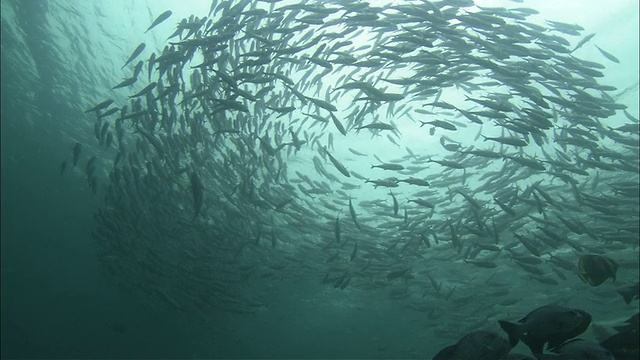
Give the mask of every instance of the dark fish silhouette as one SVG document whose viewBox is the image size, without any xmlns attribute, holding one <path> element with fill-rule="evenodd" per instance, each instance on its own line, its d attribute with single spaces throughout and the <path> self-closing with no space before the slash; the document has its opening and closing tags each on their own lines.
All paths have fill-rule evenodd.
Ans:
<svg viewBox="0 0 640 360">
<path fill-rule="evenodd" d="M 579 258 L 578 267 L 578 274 L 584 282 L 592 286 L 597 286 L 601 284 L 609 278 L 612 278 L 615 283 L 616 273 L 618 266 L 613 260 L 605 256 L 599 255 L 584 255 Z"/>
<path fill-rule="evenodd" d="M 618 289 L 618 290 L 615 291 L 622 296 L 626 304 L 629 304 L 633 299 L 637 299 L 639 297 L 640 289 L 640 282 L 638 282 L 634 285 L 633 285 Z"/>
<path fill-rule="evenodd" d="M 539 308 L 533 311 L 517 322 L 498 321 L 502 329 L 508 334 L 511 345 L 514 346 L 521 340 L 529 347 L 534 354 L 541 354 L 545 343 L 548 343 L 548 348 L 554 348 L 567 340 L 579 335 L 585 331 L 591 322 L 591 315 L 582 310 L 553 305 L 548 305 Z"/>
<path fill-rule="evenodd" d="M 114 102 L 111 98 L 100 103 L 89 109 L 85 110 L 85 114 L 86 113 L 93 111 L 97 111 L 106 108 Z"/>
<path fill-rule="evenodd" d="M 617 333 L 609 337 L 599 344 L 606 349 L 619 360 L 632 360 L 639 359 L 640 357 L 639 317 L 639 312 L 634 315 L 627 320 L 626 320 L 622 326 L 615 326 Z"/>
<path fill-rule="evenodd" d="M 140 43 L 132 53 L 131 55 L 122 67 L 123 68 L 133 61 L 134 60 L 141 54 L 144 49 L 145 49 L 146 45 L 145 43 Z"/>
<path fill-rule="evenodd" d="M 149 27 L 145 32 L 145 33 L 149 31 L 161 23 L 166 20 L 172 15 L 172 11 L 168 10 L 158 16 Z"/>
<path fill-rule="evenodd" d="M 581 339 L 574 339 L 564 343 L 551 351 L 558 355 L 544 354 L 538 355 L 538 360 L 565 359 L 567 360 L 572 359 L 582 359 L 605 360 L 615 360 L 614 356 L 604 347 L 597 343 Z"/>
</svg>

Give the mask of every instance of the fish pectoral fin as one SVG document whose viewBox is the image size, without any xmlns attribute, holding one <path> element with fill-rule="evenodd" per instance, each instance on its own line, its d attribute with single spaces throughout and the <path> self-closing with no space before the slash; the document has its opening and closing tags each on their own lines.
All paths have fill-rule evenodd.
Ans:
<svg viewBox="0 0 640 360">
<path fill-rule="evenodd" d="M 523 332 L 521 325 L 506 321 L 498 321 L 501 328 L 507 333 L 511 347 L 515 347 L 519 342 Z"/>
<path fill-rule="evenodd" d="M 527 345 L 534 355 L 537 354 L 542 354 L 543 352 L 544 344 L 546 341 L 545 339 L 533 338 L 530 337 L 526 339 L 523 339 L 523 342 Z"/>
<path fill-rule="evenodd" d="M 560 338 L 550 339 L 547 346 L 547 350 L 552 350 L 557 347 L 563 344 L 567 339 L 566 338 L 558 337 Z"/>
<path fill-rule="evenodd" d="M 578 275 L 582 281 L 592 286 L 596 286 L 593 284 L 593 280 L 584 272 L 580 271 L 576 273 L 578 274 Z"/>
</svg>

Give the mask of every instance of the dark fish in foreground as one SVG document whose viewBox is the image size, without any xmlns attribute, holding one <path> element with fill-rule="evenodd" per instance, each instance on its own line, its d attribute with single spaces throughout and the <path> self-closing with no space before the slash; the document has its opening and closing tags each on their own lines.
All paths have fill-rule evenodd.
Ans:
<svg viewBox="0 0 640 360">
<path fill-rule="evenodd" d="M 145 33 L 149 31 L 161 23 L 166 20 L 172 15 L 172 11 L 168 10 L 158 16 L 149 27 L 145 32 Z"/>
<path fill-rule="evenodd" d="M 455 344 L 444 348 L 433 357 L 433 360 L 453 360 L 502 359 L 508 354 L 511 349 L 509 342 L 502 337 L 492 332 L 486 331 L 476 331 L 465 336 Z"/>
<path fill-rule="evenodd" d="M 599 344 L 606 349 L 615 357 L 616 360 L 635 360 L 640 359 L 640 347 L 638 333 L 637 331 L 635 332 L 628 332 L 615 334 L 601 343 Z"/>
<path fill-rule="evenodd" d="M 620 333 L 627 332 L 633 332 L 638 333 L 640 325 L 640 313 L 637 313 L 633 315 L 628 319 L 624 321 L 623 325 L 619 326 L 615 326 L 613 327 L 616 331 Z"/>
<path fill-rule="evenodd" d="M 197 217 L 201 209 L 203 201 L 203 186 L 200 178 L 197 173 L 193 171 L 190 177 L 191 189 L 193 197 L 194 203 L 194 215 L 191 221 L 194 221 Z"/>
<path fill-rule="evenodd" d="M 533 311 L 517 322 L 498 321 L 502 329 L 508 334 L 511 345 L 514 346 L 521 340 L 527 345 L 534 354 L 541 354 L 545 343 L 548 343 L 548 349 L 554 348 L 566 341 L 581 334 L 587 329 L 591 322 L 591 315 L 585 311 L 553 305 L 546 305 Z"/>
<path fill-rule="evenodd" d="M 640 282 L 635 283 L 637 284 L 618 289 L 618 290 L 615 291 L 622 296 L 626 304 L 628 304 L 634 299 L 640 298 L 639 297 L 640 289 Z"/>
<path fill-rule="evenodd" d="M 605 348 L 597 343 L 581 339 L 574 339 L 564 343 L 552 350 L 556 354 L 541 354 L 537 356 L 538 360 L 563 359 L 563 360 L 580 359 L 603 360 L 615 360 L 614 356 Z"/>
<path fill-rule="evenodd" d="M 609 278 L 613 278 L 614 283 L 616 278 L 616 272 L 618 268 L 618 264 L 608 257 L 600 255 L 584 255 L 579 258 L 578 267 L 578 274 L 584 282 L 592 286 L 597 286 L 601 284 Z"/>
<path fill-rule="evenodd" d="M 640 314 L 637 313 L 625 321 L 625 325 L 613 327 L 619 332 L 600 342 L 600 345 L 606 349 L 615 356 L 615 359 L 622 360 L 631 359 L 635 360 L 640 358 L 640 351 L 639 324 L 638 319 Z"/>
</svg>

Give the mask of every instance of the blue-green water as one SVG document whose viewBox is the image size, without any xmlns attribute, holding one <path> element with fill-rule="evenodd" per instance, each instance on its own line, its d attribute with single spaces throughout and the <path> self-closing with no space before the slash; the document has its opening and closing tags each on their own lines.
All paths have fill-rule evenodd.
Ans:
<svg viewBox="0 0 640 360">
<path fill-rule="evenodd" d="M 595 340 L 638 311 L 637 298 L 627 305 L 615 290 L 638 282 L 638 4 L 632 1 L 602 2 L 500 1 L 455 11 L 457 2 L 432 3 L 456 19 L 429 29 L 431 19 L 415 21 L 386 2 L 374 2 L 369 12 L 348 2 L 318 2 L 335 11 L 325 17 L 323 26 L 312 23 L 321 12 L 313 6 L 305 10 L 277 9 L 297 2 L 248 2 L 244 11 L 263 9 L 236 18 L 216 69 L 233 74 L 239 85 L 230 86 L 221 75 L 209 70 L 210 97 L 231 99 L 248 107 L 248 111 L 231 110 L 215 100 L 180 101 L 200 89 L 193 68 L 208 57 L 199 51 L 161 77 L 158 65 L 148 74 L 148 57 L 161 55 L 178 23 L 192 15 L 213 19 L 201 31 L 224 21 L 223 5 L 210 14 L 210 3 L 61 1 L 2 1 L 2 358 L 429 358 L 474 330 L 489 330 L 505 336 L 496 320 L 517 320 L 539 306 L 554 303 L 582 309 L 593 315 L 592 327 L 580 337 Z M 126 98 L 162 77 L 165 88 L 182 74 L 178 98 L 157 100 L 161 119 L 176 115 L 175 129 L 149 126 L 149 120 L 125 120 L 123 140 L 118 140 L 119 112 L 99 121 L 96 135 L 96 114 L 84 111 L 108 98 L 131 114 L 137 105 Z M 596 253 L 618 262 L 617 278 L 592 288 L 575 273 L 551 263 L 551 254 L 577 265 L 579 256 Z M 512 133 L 529 144 L 522 150 L 480 138 L 502 136 L 504 129 L 533 124 L 524 108 L 539 110 L 552 121 L 539 145 L 532 134 Z M 462 113 L 491 110 L 478 102 L 493 94 L 511 95 L 507 122 L 496 116 L 483 116 L 481 127 Z M 521 21 L 498 15 L 489 32 L 479 15 L 496 12 L 488 7 L 529 8 L 540 12 Z M 458 153 L 480 149 L 542 162 L 542 172 L 510 159 L 495 159 Z M 311 98 L 333 104 L 337 121 L 347 128 L 344 136 L 325 108 L 294 94 L 292 88 Z M 202 209 L 194 216 L 193 172 L 203 181 Z M 266 64 L 240 66 L 254 52 L 268 48 L 272 55 Z M 556 248 L 541 240 L 539 226 L 560 234 L 564 240 Z M 145 61 L 134 86 L 109 90 L 132 74 L 139 60 Z M 512 259 L 523 256 L 540 260 L 533 275 Z M 444 120 L 456 125 L 456 131 L 421 126 L 420 121 Z M 591 34 L 596 34 L 570 55 L 550 46 L 566 39 L 569 51 Z M 611 114 L 592 113 L 600 107 L 576 88 L 615 108 Z M 571 35 L 546 20 L 582 25 L 577 34 Z M 153 19 L 169 8 L 173 16 L 145 34 Z M 233 95 L 237 88 L 255 94 L 271 85 L 260 100 Z M 141 55 L 125 68 L 121 67 L 139 43 L 147 44 Z M 393 125 L 394 131 L 355 128 L 375 122 Z M 604 65 L 584 70 L 569 61 L 575 58 Z M 541 254 L 537 258 L 514 234 L 529 238 Z M 401 171 L 370 168 L 382 162 L 404 165 Z M 573 232 L 559 217 L 580 223 L 587 231 Z M 348 178 L 329 160 L 322 146 L 351 174 Z M 376 100 L 376 91 L 403 96 L 398 100 Z M 311 43 L 320 34 L 326 35 L 306 49 L 288 52 L 282 49 Z M 82 144 L 78 165 L 72 167 L 72 146 Z M 261 83 L 245 73 L 279 74 Z M 466 169 L 454 169 L 428 160 L 452 160 Z M 428 180 L 426 188 L 388 178 Z M 105 122 L 114 142 L 108 147 L 100 133 Z M 511 217 L 492 198 L 507 202 L 518 215 Z M 530 85 L 546 96 L 543 107 L 531 88 L 518 88 L 518 84 Z M 387 23 L 370 24 L 372 13 L 385 14 Z M 142 131 L 156 137 L 167 153 L 163 155 Z M 524 36 L 535 53 L 517 52 Z M 408 200 L 421 199 L 435 204 L 434 210 Z M 269 23 L 296 30 L 265 31 Z M 456 109 L 425 105 L 436 101 L 454 105 Z M 350 90 L 346 84 L 363 89 L 362 82 L 375 88 L 368 91 Z M 291 113 L 280 114 L 275 107 L 295 106 Z M 292 132 L 307 142 L 296 149 Z M 271 156 L 265 143 L 283 148 Z M 635 131 L 610 130 L 635 123 Z M 393 187 L 368 182 L 387 178 Z M 234 129 L 239 133 L 213 134 L 217 129 Z M 361 64 L 344 66 L 350 54 Z M 521 343 L 512 352 L 529 353 Z M 479 202 L 477 209 L 461 192 Z M 399 205 L 394 215 L 392 191 Z M 280 11 L 290 17 L 266 16 Z M 337 242 L 336 218 L 342 234 Z M 358 225 L 349 210 L 351 200 Z M 86 164 L 95 156 L 95 168 Z M 563 104 L 557 97 L 578 105 Z"/>
</svg>

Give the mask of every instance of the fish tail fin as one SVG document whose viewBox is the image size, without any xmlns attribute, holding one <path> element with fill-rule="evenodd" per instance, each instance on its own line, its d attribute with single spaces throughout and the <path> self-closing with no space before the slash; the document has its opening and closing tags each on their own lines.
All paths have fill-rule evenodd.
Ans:
<svg viewBox="0 0 640 360">
<path fill-rule="evenodd" d="M 484 138 L 482 139 L 485 141 L 489 140 L 487 139 L 489 138 L 481 134 L 479 135 Z"/>
<path fill-rule="evenodd" d="M 511 347 L 515 347 L 519 342 L 523 332 L 521 325 L 512 323 L 511 322 L 499 320 L 498 322 L 501 328 L 507 333 Z"/>
<path fill-rule="evenodd" d="M 371 165 L 371 169 L 375 168 L 375 165 Z"/>
</svg>

